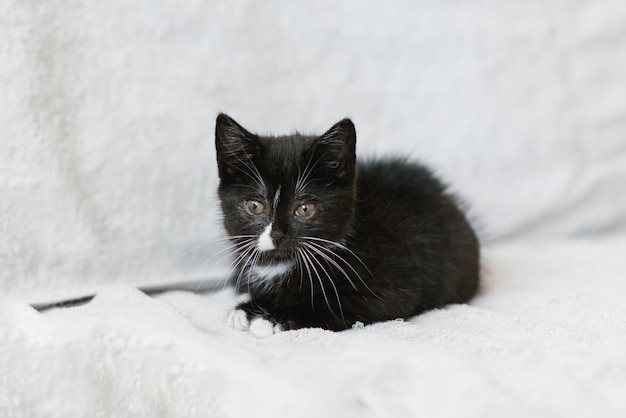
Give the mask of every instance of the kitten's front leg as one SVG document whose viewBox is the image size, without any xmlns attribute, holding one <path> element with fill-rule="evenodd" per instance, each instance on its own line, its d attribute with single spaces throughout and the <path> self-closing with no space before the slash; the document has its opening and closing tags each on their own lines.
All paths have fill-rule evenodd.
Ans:
<svg viewBox="0 0 626 418">
<path fill-rule="evenodd" d="M 282 325 L 276 318 L 271 315 L 269 311 L 258 304 L 250 301 L 241 303 L 233 310 L 229 313 L 227 321 L 232 328 L 242 331 L 249 331 L 258 338 L 264 338 L 289 328 Z"/>
</svg>

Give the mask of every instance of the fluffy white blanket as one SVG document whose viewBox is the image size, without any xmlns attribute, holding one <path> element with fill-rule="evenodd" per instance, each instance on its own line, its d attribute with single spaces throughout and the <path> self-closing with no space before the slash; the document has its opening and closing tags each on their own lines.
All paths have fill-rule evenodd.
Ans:
<svg viewBox="0 0 626 418">
<path fill-rule="evenodd" d="M 188 292 L 170 292 L 153 299 L 130 286 L 114 286 L 100 292 L 91 303 L 80 307 L 49 310 L 42 314 L 24 304 L 5 305 L 1 316 L 0 415 L 4 417 L 50 416 L 199 417 L 245 416 L 264 417 L 462 417 L 623 417 L 626 410 L 626 259 L 626 239 L 544 245 L 523 244 L 488 248 L 485 252 L 485 279 L 480 295 L 472 303 L 429 312 L 408 321 L 392 321 L 336 333 L 314 328 L 285 332 L 263 339 L 228 328 L 224 319 L 237 300 L 230 288 L 202 296 Z"/>
</svg>

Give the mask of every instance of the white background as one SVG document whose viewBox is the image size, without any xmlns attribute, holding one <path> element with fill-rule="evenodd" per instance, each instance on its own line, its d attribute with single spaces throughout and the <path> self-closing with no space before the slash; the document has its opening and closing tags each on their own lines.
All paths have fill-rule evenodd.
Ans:
<svg viewBox="0 0 626 418">
<path fill-rule="evenodd" d="M 466 199 L 483 241 L 489 246 L 505 240 L 549 240 L 582 235 L 592 237 L 626 229 L 626 4 L 618 1 L 515 1 L 475 0 L 423 1 L 232 1 L 114 0 L 105 2 L 4 0 L 0 8 L 0 293 L 35 301 L 79 294 L 115 282 L 141 284 L 194 279 L 218 275 L 214 245 L 190 252 L 221 235 L 215 192 L 214 120 L 218 111 L 225 111 L 249 129 L 260 133 L 321 132 L 346 115 L 352 117 L 358 129 L 358 156 L 400 154 L 427 162 Z"/>
</svg>

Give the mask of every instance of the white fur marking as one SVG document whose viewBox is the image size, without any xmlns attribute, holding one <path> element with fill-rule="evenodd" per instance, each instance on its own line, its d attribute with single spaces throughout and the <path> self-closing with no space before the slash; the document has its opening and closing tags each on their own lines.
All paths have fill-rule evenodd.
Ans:
<svg viewBox="0 0 626 418">
<path fill-rule="evenodd" d="M 274 250 L 275 248 L 273 241 L 270 235 L 271 234 L 272 224 L 270 223 L 260 235 L 257 241 L 257 249 L 262 252 Z"/>
<path fill-rule="evenodd" d="M 270 280 L 278 276 L 284 275 L 286 273 L 292 268 L 293 264 L 286 262 L 281 262 L 281 263 L 264 266 L 259 266 L 257 265 L 252 268 L 254 274 L 258 279 L 265 280 Z"/>
<path fill-rule="evenodd" d="M 229 312 L 227 320 L 228 325 L 237 330 L 242 331 L 246 331 L 250 329 L 249 323 L 246 312 L 240 309 L 234 309 Z"/>
<path fill-rule="evenodd" d="M 258 338 L 265 338 L 270 336 L 277 332 L 280 332 L 281 329 L 273 324 L 272 322 L 263 318 L 256 318 L 251 322 L 250 327 L 250 332 Z"/>
<path fill-rule="evenodd" d="M 274 210 L 278 205 L 280 198 L 281 188 L 280 184 L 277 188 L 274 198 L 274 202 L 273 200 L 274 206 Z"/>
</svg>

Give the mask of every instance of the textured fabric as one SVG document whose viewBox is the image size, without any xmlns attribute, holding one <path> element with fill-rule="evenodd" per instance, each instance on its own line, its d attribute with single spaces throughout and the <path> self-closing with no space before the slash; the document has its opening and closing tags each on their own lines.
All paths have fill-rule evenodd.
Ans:
<svg viewBox="0 0 626 418">
<path fill-rule="evenodd" d="M 410 321 L 390 321 L 337 333 L 314 328 L 285 332 L 262 339 L 228 328 L 225 318 L 236 302 L 231 289 L 204 296 L 186 292 L 173 292 L 151 299 L 131 287 L 118 285 L 101 291 L 90 305 L 38 313 L 24 304 L 14 303 L 0 311 L 0 360 L 0 415 L 4 417 L 158 417 L 419 417 L 623 417 L 626 410 L 626 320 L 626 283 L 624 279 L 626 239 L 542 245 L 507 245 L 485 251 L 485 281 L 479 296 L 470 305 L 455 305 L 418 316 Z"/>
</svg>

